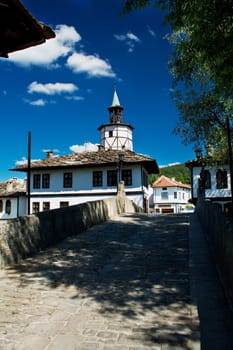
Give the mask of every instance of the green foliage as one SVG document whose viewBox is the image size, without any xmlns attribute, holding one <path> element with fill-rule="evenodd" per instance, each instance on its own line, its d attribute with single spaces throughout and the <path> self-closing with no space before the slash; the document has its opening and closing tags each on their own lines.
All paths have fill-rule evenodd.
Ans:
<svg viewBox="0 0 233 350">
<path fill-rule="evenodd" d="M 160 168 L 160 174 L 153 174 L 149 175 L 149 182 L 151 186 L 161 175 L 163 175 L 170 178 L 175 178 L 176 181 L 179 181 L 185 184 L 189 184 L 191 183 L 190 170 L 184 165 L 186 164 L 178 164 L 176 165 L 168 166 Z"/>
<path fill-rule="evenodd" d="M 135 9 L 142 9 L 148 6 L 160 7 L 164 12 L 166 20 L 170 25 L 174 33 L 181 32 L 188 33 L 188 40 L 184 40 L 181 52 L 187 57 L 191 58 L 190 67 L 195 66 L 196 61 L 211 72 L 211 79 L 214 81 L 217 91 L 232 97 L 233 89 L 232 83 L 233 79 L 232 59 L 233 57 L 233 10 L 232 1 L 226 0 L 197 0 L 193 1 L 181 0 L 124 0 L 123 7 L 125 12 L 130 12 Z"/>
<path fill-rule="evenodd" d="M 226 157 L 227 142 L 226 131 L 226 117 L 233 120 L 233 71 L 232 67 L 233 57 L 233 9 L 232 2 L 228 0 L 197 0 L 193 1 L 179 0 L 124 0 L 124 12 L 130 12 L 135 9 L 143 9 L 147 6 L 156 6 L 164 11 L 164 16 L 173 31 L 166 37 L 173 47 L 173 51 L 168 66 L 173 77 L 173 90 L 172 95 L 179 113 L 179 120 L 174 130 L 174 134 L 181 136 L 184 144 L 191 144 L 204 146 L 211 143 L 215 150 L 215 158 Z"/>
</svg>

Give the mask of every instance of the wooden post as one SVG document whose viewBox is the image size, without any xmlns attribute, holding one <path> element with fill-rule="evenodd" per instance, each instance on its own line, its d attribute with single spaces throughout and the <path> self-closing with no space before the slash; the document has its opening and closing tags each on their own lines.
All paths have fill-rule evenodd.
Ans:
<svg viewBox="0 0 233 350">
<path fill-rule="evenodd" d="M 31 133 L 29 130 L 28 135 L 28 160 L 27 177 L 27 212 L 29 216 L 30 214 L 30 205 L 31 187 Z"/>
<path fill-rule="evenodd" d="M 230 126 L 229 117 L 226 118 L 227 130 L 227 135 L 228 147 L 229 165 L 230 174 L 231 192 L 231 214 L 233 217 L 233 167 L 232 152 L 231 135 L 231 131 Z"/>
</svg>

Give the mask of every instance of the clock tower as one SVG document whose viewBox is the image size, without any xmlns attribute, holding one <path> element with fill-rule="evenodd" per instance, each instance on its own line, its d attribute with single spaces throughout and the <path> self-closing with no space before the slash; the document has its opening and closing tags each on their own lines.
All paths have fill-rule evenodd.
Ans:
<svg viewBox="0 0 233 350">
<path fill-rule="evenodd" d="M 115 88 L 113 96 L 112 103 L 108 108 L 109 114 L 109 123 L 101 125 L 98 129 L 100 132 L 101 144 L 105 150 L 111 149 L 112 150 L 124 150 L 124 149 L 133 151 L 133 140 L 132 135 L 134 127 L 129 124 L 123 123 L 122 114 L 124 109 L 121 105 Z"/>
</svg>

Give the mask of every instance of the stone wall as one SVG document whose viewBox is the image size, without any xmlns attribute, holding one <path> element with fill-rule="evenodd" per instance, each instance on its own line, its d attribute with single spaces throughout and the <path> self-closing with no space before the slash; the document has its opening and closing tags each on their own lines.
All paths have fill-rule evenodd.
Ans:
<svg viewBox="0 0 233 350">
<path fill-rule="evenodd" d="M 217 266 L 220 272 L 227 290 L 229 296 L 233 301 L 233 218 L 227 216 L 222 212 L 220 207 L 217 205 L 199 198 L 197 204 L 196 208 L 196 212 L 200 220 L 202 226 L 207 234 L 207 238 L 209 239 L 210 243 L 214 250 Z"/>
<path fill-rule="evenodd" d="M 48 246 L 60 241 L 69 236 L 76 235 L 92 226 L 100 223 L 112 217 L 120 214 L 124 212 L 135 212 L 140 209 L 135 207 L 133 203 L 123 195 L 117 197 L 85 203 L 79 205 L 42 212 L 35 215 L 22 216 L 16 219 L 0 221 L 0 268 L 20 262 L 24 258 L 28 257 L 37 252 L 44 249 Z"/>
</svg>

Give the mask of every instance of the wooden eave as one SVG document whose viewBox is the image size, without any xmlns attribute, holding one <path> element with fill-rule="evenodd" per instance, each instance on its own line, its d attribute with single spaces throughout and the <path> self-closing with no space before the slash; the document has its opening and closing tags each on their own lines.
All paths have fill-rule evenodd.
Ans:
<svg viewBox="0 0 233 350">
<path fill-rule="evenodd" d="M 0 56 L 7 58 L 9 53 L 44 43 L 47 39 L 54 38 L 55 34 L 52 29 L 48 26 L 44 24 L 37 21 L 29 12 L 23 5 L 20 0 L 0 0 Z"/>
<path fill-rule="evenodd" d="M 114 126 L 112 125 L 117 126 L 115 125 L 119 126 L 117 125 L 121 126 L 125 126 L 131 129 L 132 130 L 134 130 L 134 128 L 131 124 L 123 123 L 106 123 L 108 124 L 103 124 L 99 127 L 98 128 L 99 131 L 101 131 L 101 129 L 111 126 Z"/>
<path fill-rule="evenodd" d="M 0 198 L 16 197 L 22 196 L 26 196 L 26 191 L 22 191 L 18 192 L 20 191 L 15 192 L 13 191 L 9 192 L 5 191 L 7 192 L 0 193 Z"/>
</svg>

